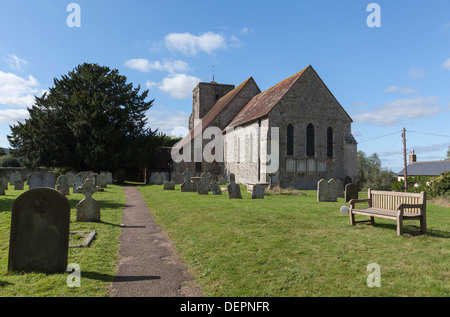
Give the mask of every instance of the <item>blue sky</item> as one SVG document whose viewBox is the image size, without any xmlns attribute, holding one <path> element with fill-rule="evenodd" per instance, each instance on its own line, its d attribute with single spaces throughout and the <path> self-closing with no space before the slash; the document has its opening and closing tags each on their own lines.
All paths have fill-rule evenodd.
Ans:
<svg viewBox="0 0 450 317">
<path fill-rule="evenodd" d="M 59 78 L 83 62 L 96 63 L 116 69 L 136 86 L 150 90 L 148 99 L 155 99 L 154 105 L 148 113 L 150 127 L 171 134 L 184 134 L 192 107 L 192 90 L 198 81 L 211 81 L 213 65 L 216 82 L 238 85 L 252 75 L 261 90 L 265 90 L 311 64 L 327 86 L 353 119 L 352 131 L 359 144 L 357 148 L 369 154 L 378 153 L 384 166 L 398 173 L 403 165 L 401 130 L 407 129 L 407 152 L 414 148 L 419 161 L 444 159 L 450 143 L 450 0 L 410 1 L 319 0 L 315 1 L 159 1 L 121 0 L 72 1 L 54 0 L 36 1 L 28 0 L 0 1 L 0 147 L 9 147 L 5 136 L 10 133 L 9 126 L 27 117 L 26 107 L 33 105 L 34 95 L 39 95 L 53 85 L 53 78 Z M 380 6 L 381 27 L 369 27 L 367 5 L 374 2 Z M 67 5 L 79 4 L 81 27 L 69 27 Z"/>
</svg>

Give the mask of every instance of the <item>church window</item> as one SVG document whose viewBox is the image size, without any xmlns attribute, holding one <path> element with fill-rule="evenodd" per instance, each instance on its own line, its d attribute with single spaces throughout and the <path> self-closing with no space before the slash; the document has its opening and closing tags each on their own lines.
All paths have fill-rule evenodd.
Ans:
<svg viewBox="0 0 450 317">
<path fill-rule="evenodd" d="M 306 141 L 306 155 L 309 156 L 315 156 L 315 129 L 312 123 L 307 126 Z"/>
<path fill-rule="evenodd" d="M 327 157 L 332 158 L 333 156 L 333 130 L 330 126 L 327 130 Z"/>
<path fill-rule="evenodd" d="M 287 127 L 287 155 L 289 156 L 293 156 L 294 154 L 294 128 L 292 124 L 289 124 Z"/>
</svg>

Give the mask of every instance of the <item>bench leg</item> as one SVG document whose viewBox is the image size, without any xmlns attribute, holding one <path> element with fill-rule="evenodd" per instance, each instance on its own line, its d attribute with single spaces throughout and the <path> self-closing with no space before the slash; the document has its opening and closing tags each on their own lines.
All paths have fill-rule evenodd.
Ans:
<svg viewBox="0 0 450 317">
<path fill-rule="evenodd" d="M 420 220 L 420 224 L 421 232 L 422 234 L 426 234 L 427 233 L 427 229 L 426 218 L 425 216 L 422 216 Z"/>
<path fill-rule="evenodd" d="M 403 235 L 403 218 L 402 216 L 398 216 L 396 220 L 397 226 L 397 235 L 399 236 Z"/>
<path fill-rule="evenodd" d="M 376 225 L 375 224 L 375 218 L 374 217 L 370 217 L 370 221 L 372 226 Z"/>
<path fill-rule="evenodd" d="M 353 214 L 351 210 L 349 212 L 350 219 L 350 223 L 352 226 L 356 225 L 355 219 L 355 215 Z"/>
</svg>

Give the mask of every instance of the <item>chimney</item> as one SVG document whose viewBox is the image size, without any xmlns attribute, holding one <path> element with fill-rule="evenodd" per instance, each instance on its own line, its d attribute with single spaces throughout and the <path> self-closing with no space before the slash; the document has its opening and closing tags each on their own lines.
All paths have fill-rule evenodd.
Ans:
<svg viewBox="0 0 450 317">
<path fill-rule="evenodd" d="M 415 163 L 416 161 L 416 156 L 414 152 L 414 148 L 409 155 L 409 164 Z"/>
</svg>

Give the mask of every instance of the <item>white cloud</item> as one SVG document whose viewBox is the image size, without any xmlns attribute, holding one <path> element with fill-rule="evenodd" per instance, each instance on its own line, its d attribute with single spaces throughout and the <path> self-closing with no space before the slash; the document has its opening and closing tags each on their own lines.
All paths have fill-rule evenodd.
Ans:
<svg viewBox="0 0 450 317">
<path fill-rule="evenodd" d="M 424 72 L 421 70 L 417 70 L 416 68 L 412 68 L 408 73 L 408 74 L 410 77 L 415 79 L 420 78 L 425 76 L 425 72 Z"/>
<path fill-rule="evenodd" d="M 450 58 L 448 58 L 442 65 L 441 67 L 446 69 L 450 70 Z"/>
<path fill-rule="evenodd" d="M 6 57 L 4 57 L 4 59 L 8 64 L 9 67 L 14 70 L 22 70 L 24 66 L 28 64 L 28 62 L 23 59 L 20 58 L 13 54 L 11 54 Z"/>
<path fill-rule="evenodd" d="M 147 112 L 148 124 L 151 128 L 153 130 L 157 129 L 161 132 L 167 133 L 165 135 L 171 136 L 184 137 L 189 132 L 188 127 L 188 122 L 189 114 L 185 112 L 181 111 L 170 111 L 162 107 L 152 108 Z"/>
<path fill-rule="evenodd" d="M 190 97 L 192 94 L 192 92 L 196 85 L 198 80 L 196 77 L 185 75 L 187 74 L 177 74 L 172 76 L 164 78 L 161 83 L 158 87 L 160 90 L 170 94 L 171 97 L 178 99 L 182 99 Z"/>
<path fill-rule="evenodd" d="M 414 94 L 418 92 L 418 91 L 413 89 L 409 87 L 402 87 L 394 86 L 390 86 L 383 91 L 389 93 L 391 93 L 390 92 L 406 94 Z"/>
<path fill-rule="evenodd" d="M 0 123 L 9 124 L 13 124 L 17 122 L 17 121 L 21 121 L 22 122 L 29 117 L 29 112 L 25 109 L 7 109 L 3 110 L 0 110 Z"/>
<path fill-rule="evenodd" d="M 402 121 L 402 119 L 411 119 L 428 118 L 436 116 L 442 109 L 438 104 L 440 103 L 440 99 L 434 95 L 429 97 L 419 97 L 407 99 L 401 99 L 391 102 L 385 104 L 374 111 L 361 114 L 353 115 L 355 122 L 375 124 L 381 126 L 392 126 Z"/>
<path fill-rule="evenodd" d="M 246 27 L 242 28 L 239 32 L 241 34 L 246 34 L 253 33 L 253 29 L 249 29 L 248 27 Z"/>
<path fill-rule="evenodd" d="M 179 60 L 172 61 L 164 60 L 163 62 L 157 61 L 151 62 L 146 59 L 131 59 L 125 62 L 125 66 L 143 72 L 150 72 L 155 70 L 160 71 L 166 71 L 172 74 L 178 72 L 184 72 L 189 70 L 189 66 L 186 62 Z"/>
<path fill-rule="evenodd" d="M 357 101 L 359 102 L 354 102 L 350 104 L 351 106 L 356 107 L 360 107 L 366 105 L 366 102 L 362 101 Z"/>
<path fill-rule="evenodd" d="M 186 32 L 187 33 L 172 33 L 168 34 L 165 38 L 165 44 L 167 48 L 173 51 L 179 51 L 186 55 L 197 55 L 198 52 L 204 52 L 210 54 L 219 49 L 227 49 L 225 38 L 221 35 L 216 33 L 211 32 L 207 32 L 197 36 Z"/>
<path fill-rule="evenodd" d="M 37 80 L 31 75 L 27 78 L 23 78 L 11 73 L 7 73 L 0 71 L 0 104 L 6 105 L 12 107 L 29 107 L 33 105 L 35 100 L 34 96 L 43 94 L 44 90 L 38 89 L 41 86 Z"/>
</svg>

